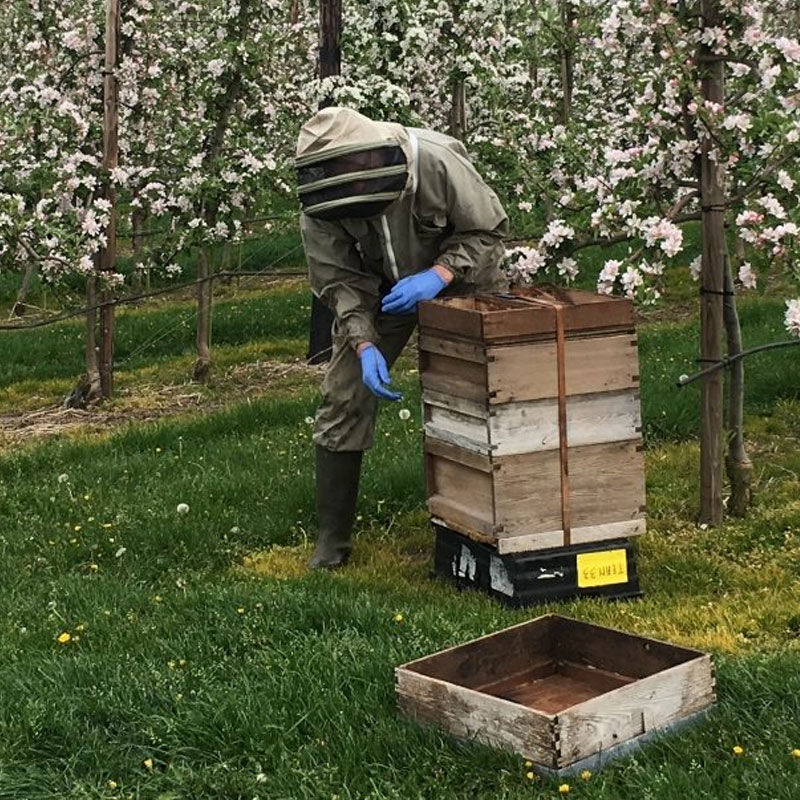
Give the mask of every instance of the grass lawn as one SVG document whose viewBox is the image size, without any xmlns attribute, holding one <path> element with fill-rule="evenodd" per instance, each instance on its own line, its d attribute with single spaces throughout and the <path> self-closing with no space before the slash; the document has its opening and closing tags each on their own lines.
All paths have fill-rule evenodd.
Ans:
<svg viewBox="0 0 800 800">
<path fill-rule="evenodd" d="M 759 357 L 748 366 L 748 432 L 756 468 L 756 506 L 749 518 L 704 531 L 692 523 L 697 503 L 697 389 L 674 389 L 675 378 L 694 367 L 696 335 L 691 321 L 649 323 L 641 329 L 642 393 L 647 430 L 649 533 L 639 541 L 638 561 L 646 597 L 632 604 L 579 601 L 516 612 L 477 594 L 460 594 L 429 578 L 432 539 L 423 509 L 418 378 L 409 357 L 394 371 L 412 418 L 402 421 L 395 406 L 383 408 L 376 449 L 366 458 L 355 563 L 338 574 L 311 575 L 305 569 L 313 527 L 310 425 L 316 401 L 316 374 L 285 373 L 260 395 L 233 394 L 223 380 L 203 391 L 206 398 L 224 395 L 226 406 L 98 431 L 0 444 L 0 621 L 0 798 L 255 798 L 284 799 L 550 798 L 559 796 L 556 781 L 529 777 L 522 759 L 472 743 L 462 743 L 399 718 L 394 707 L 393 666 L 550 610 L 711 651 L 718 657 L 719 705 L 707 721 L 584 780 L 571 780 L 570 797 L 621 800 L 647 798 L 797 799 L 800 795 L 800 761 L 790 754 L 800 743 L 800 348 Z M 306 290 L 290 284 L 268 295 L 240 296 L 218 306 L 215 328 L 222 366 L 261 359 L 291 363 L 304 349 Z M 127 313 L 120 321 L 120 397 L 110 407 L 128 408 L 147 381 L 183 380 L 191 361 L 189 332 L 159 335 L 178 324 L 191 307 L 171 302 L 158 310 Z M 75 325 L 64 324 L 32 336 L 2 335 L 6 358 L 0 373 L 0 409 L 4 412 L 51 400 L 74 378 Z M 756 297 L 741 306 L 747 344 L 781 338 L 780 301 Z"/>
</svg>

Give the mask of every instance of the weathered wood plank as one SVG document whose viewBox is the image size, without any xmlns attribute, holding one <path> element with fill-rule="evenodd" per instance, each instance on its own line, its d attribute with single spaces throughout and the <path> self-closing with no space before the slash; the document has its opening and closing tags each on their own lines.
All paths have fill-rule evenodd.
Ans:
<svg viewBox="0 0 800 800">
<path fill-rule="evenodd" d="M 612 747 L 619 743 L 671 724 L 710 705 L 714 700 L 714 685 L 710 656 L 702 655 L 692 660 L 661 671 L 576 705 L 558 714 L 558 730 L 560 746 L 557 766 L 562 767 Z"/>
<path fill-rule="evenodd" d="M 566 391 L 568 395 L 575 395 L 624 390 L 638 386 L 639 378 L 638 358 L 635 335 L 623 335 L 591 337 L 579 339 L 567 339 L 565 347 Z M 487 347 L 488 366 L 488 387 L 490 403 L 495 404 L 557 397 L 557 372 L 555 342 Z"/>
<path fill-rule="evenodd" d="M 571 541 L 573 545 L 604 541 L 641 535 L 646 532 L 646 520 L 642 518 L 619 522 L 573 528 L 571 532 Z M 525 552 L 563 546 L 563 529 L 558 529 L 534 534 L 505 536 L 501 531 L 496 542 L 499 554 L 505 554 Z"/>
<path fill-rule="evenodd" d="M 427 507 L 434 520 L 447 527 L 463 534 L 477 541 L 481 541 L 493 544 L 497 542 L 497 527 L 491 515 L 491 508 L 482 513 L 473 506 L 468 506 L 455 502 L 452 498 L 433 493 L 427 498 Z"/>
<path fill-rule="evenodd" d="M 437 393 L 426 392 L 423 398 L 427 434 L 479 452 L 491 451 L 497 456 L 557 449 L 559 444 L 557 399 L 516 402 L 494 406 L 489 412 L 487 405 Z M 567 401 L 567 438 L 570 447 L 641 439 L 641 417 L 639 395 L 637 389 L 624 391 L 572 396 Z"/>
<path fill-rule="evenodd" d="M 485 346 L 468 340 L 450 339 L 421 332 L 418 341 L 419 350 L 478 363 L 485 364 L 486 360 Z"/>
<path fill-rule="evenodd" d="M 421 675 L 404 668 L 397 668 L 396 673 L 396 688 L 399 707 L 404 713 L 420 722 L 432 723 L 460 738 L 477 739 L 496 747 L 513 751 L 542 764 L 556 766 L 556 756 L 553 718 L 509 701 L 441 680 Z"/>
</svg>

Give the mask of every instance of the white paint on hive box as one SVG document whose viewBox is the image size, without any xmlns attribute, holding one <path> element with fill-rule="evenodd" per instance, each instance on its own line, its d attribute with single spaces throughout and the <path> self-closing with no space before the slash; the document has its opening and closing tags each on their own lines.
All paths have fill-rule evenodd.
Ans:
<svg viewBox="0 0 800 800">
<path fill-rule="evenodd" d="M 426 435 L 475 452 L 510 455 L 559 449 L 558 402 L 556 398 L 509 403 L 490 407 L 486 404 L 458 399 L 439 393 L 426 391 L 424 395 Z M 572 396 L 567 399 L 567 441 L 570 446 L 582 446 L 640 439 L 641 416 L 638 390 L 622 391 Z"/>
<path fill-rule="evenodd" d="M 499 557 L 492 555 L 490 561 L 490 585 L 492 589 L 508 596 L 514 596 L 514 586 L 502 561 Z"/>
</svg>

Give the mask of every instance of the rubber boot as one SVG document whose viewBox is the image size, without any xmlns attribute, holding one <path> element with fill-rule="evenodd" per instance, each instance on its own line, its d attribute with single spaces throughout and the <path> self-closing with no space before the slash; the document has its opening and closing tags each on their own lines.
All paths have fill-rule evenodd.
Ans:
<svg viewBox="0 0 800 800">
<path fill-rule="evenodd" d="M 334 452 L 316 445 L 316 504 L 318 528 L 315 550 L 309 562 L 310 569 L 328 568 L 333 569 L 346 564 L 352 547 L 352 530 L 355 517 L 360 473 L 363 453 L 359 451 Z"/>
</svg>

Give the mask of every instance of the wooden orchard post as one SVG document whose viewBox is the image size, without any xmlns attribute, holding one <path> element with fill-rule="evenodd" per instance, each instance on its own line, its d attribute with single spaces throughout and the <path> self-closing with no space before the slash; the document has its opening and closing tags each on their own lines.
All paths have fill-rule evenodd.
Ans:
<svg viewBox="0 0 800 800">
<path fill-rule="evenodd" d="M 319 30 L 319 79 L 340 75 L 341 62 L 342 0 L 321 0 L 320 5 Z M 316 296 L 312 295 L 311 308 L 309 347 L 307 357 L 309 363 L 315 364 L 324 363 L 330 360 L 332 347 L 332 336 L 333 314 Z M 320 109 L 332 104 L 331 97 L 324 97 L 320 103 Z"/>
<path fill-rule="evenodd" d="M 723 336 L 725 253 L 724 222 L 725 200 L 723 183 L 724 171 L 720 157 L 712 161 L 711 152 L 715 146 L 713 138 L 706 130 L 701 141 L 701 175 L 702 249 L 700 319 L 701 327 L 700 355 L 703 368 L 723 358 Z M 701 389 L 701 453 L 700 522 L 713 525 L 721 523 L 723 516 L 722 483 L 723 475 L 723 374 L 721 369 L 703 377 Z M 724 102 L 724 60 L 712 52 L 709 46 L 701 43 L 699 50 L 703 99 L 722 106 Z M 702 13 L 705 27 L 710 28 L 719 25 L 719 0 L 702 0 Z"/>
<path fill-rule="evenodd" d="M 118 164 L 118 100 L 116 75 L 119 29 L 119 0 L 107 0 L 106 13 L 104 84 L 103 169 L 105 180 L 105 198 L 111 205 L 106 233 L 107 241 L 100 254 L 99 271 L 108 275 L 114 271 L 116 260 L 116 195 L 110 173 Z M 113 299 L 108 287 L 101 290 L 101 302 L 106 304 L 100 309 L 101 340 L 100 377 L 102 397 L 111 397 L 113 389 L 113 354 L 115 319 L 115 307 L 110 304 Z"/>
</svg>

